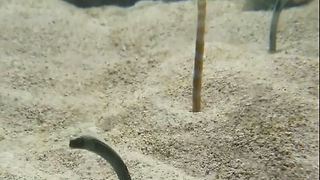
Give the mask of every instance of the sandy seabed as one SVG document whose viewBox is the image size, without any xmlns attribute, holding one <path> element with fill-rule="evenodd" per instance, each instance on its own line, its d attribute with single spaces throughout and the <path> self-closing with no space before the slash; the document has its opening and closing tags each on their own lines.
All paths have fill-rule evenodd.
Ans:
<svg viewBox="0 0 320 180">
<path fill-rule="evenodd" d="M 291 180 L 318 179 L 319 173 L 319 47 L 318 0 L 304 6 L 287 9 L 281 14 L 278 37 L 278 53 L 272 54 L 267 53 L 269 28 L 271 11 L 242 11 L 244 0 L 213 0 L 208 2 L 206 45 L 206 56 L 204 64 L 203 91 L 203 109 L 201 113 L 191 113 L 192 76 L 196 27 L 196 1 L 186 1 L 166 3 L 158 2 L 139 2 L 134 6 L 127 8 L 107 6 L 84 9 L 78 8 L 61 0 L 0 0 L 0 179 L 117 179 L 113 170 L 103 159 L 90 152 L 68 149 L 69 139 L 83 134 L 95 136 L 107 142 L 123 157 L 134 179 L 194 180 L 233 179 L 270 179 Z"/>
</svg>

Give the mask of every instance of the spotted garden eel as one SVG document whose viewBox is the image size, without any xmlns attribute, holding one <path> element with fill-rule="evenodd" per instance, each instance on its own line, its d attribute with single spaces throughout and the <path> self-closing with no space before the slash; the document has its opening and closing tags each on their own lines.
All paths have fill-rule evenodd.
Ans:
<svg viewBox="0 0 320 180">
<path fill-rule="evenodd" d="M 130 175 L 127 167 L 124 162 L 118 154 L 108 145 L 94 137 L 88 136 L 80 136 L 80 137 L 73 139 L 71 139 L 69 143 L 69 147 L 73 149 L 82 149 L 90 151 L 104 158 L 112 167 L 116 173 L 119 179 L 120 180 L 131 180 L 131 176 Z"/>
<path fill-rule="evenodd" d="M 289 0 L 277 0 L 275 3 L 273 10 L 273 13 L 271 23 L 270 29 L 269 42 L 269 51 L 270 53 L 274 53 L 276 50 L 276 40 L 277 28 L 279 20 L 280 14 L 282 10 L 288 1 Z"/>
<path fill-rule="evenodd" d="M 274 5 L 273 8 L 273 12 L 271 22 L 269 38 L 269 52 L 272 53 L 276 52 L 276 42 L 277 38 L 276 38 L 278 26 L 280 15 L 283 9 L 287 7 L 292 7 L 302 5 L 304 5 L 309 3 L 313 0 L 276 0 Z"/>
</svg>

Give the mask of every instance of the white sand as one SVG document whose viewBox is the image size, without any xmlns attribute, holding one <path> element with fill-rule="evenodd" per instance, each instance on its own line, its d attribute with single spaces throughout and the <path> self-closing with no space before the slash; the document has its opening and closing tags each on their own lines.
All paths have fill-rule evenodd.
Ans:
<svg viewBox="0 0 320 180">
<path fill-rule="evenodd" d="M 88 9 L 80 9 L 61 0 L 0 0 L 0 179 L 117 179 L 113 171 L 103 159 L 89 152 L 68 149 L 69 138 L 87 133 L 103 139 L 116 149 L 128 165 L 133 179 L 209 179 L 318 179 L 319 163 L 319 113 L 319 49 L 318 0 L 306 6 L 288 9 L 282 13 L 279 30 L 278 53 L 271 55 L 267 53 L 269 23 L 272 12 L 241 12 L 243 0 L 217 0 L 208 2 L 206 45 L 206 58 L 204 63 L 203 96 L 203 112 L 195 114 L 191 112 L 192 77 L 196 23 L 196 2 L 163 3 L 159 2 L 141 2 L 127 9 L 111 6 Z"/>
</svg>

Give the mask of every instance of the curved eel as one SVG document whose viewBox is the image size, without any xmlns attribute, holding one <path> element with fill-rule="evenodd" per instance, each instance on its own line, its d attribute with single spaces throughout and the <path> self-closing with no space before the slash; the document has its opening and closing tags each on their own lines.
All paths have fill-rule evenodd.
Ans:
<svg viewBox="0 0 320 180">
<path fill-rule="evenodd" d="M 77 149 L 84 149 L 92 152 L 104 158 L 113 168 L 117 175 L 119 179 L 120 180 L 131 180 L 131 177 L 127 168 L 127 167 L 124 162 L 118 154 L 108 145 L 94 137 L 88 136 L 82 136 L 77 138 L 70 140 L 69 145 L 70 148 Z"/>
<path fill-rule="evenodd" d="M 269 38 L 269 52 L 272 53 L 276 52 L 276 37 L 278 26 L 279 18 L 282 11 L 282 10 L 288 1 L 289 0 L 277 0 L 275 4 L 273 9 L 273 13 L 271 22 Z"/>
</svg>

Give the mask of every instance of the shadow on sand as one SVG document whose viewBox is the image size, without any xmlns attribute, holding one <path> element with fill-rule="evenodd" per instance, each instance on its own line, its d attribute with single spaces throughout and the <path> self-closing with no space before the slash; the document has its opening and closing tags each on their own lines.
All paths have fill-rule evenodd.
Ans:
<svg viewBox="0 0 320 180">
<path fill-rule="evenodd" d="M 135 5 L 136 1 L 137 2 L 141 0 L 62 0 L 64 1 L 74 5 L 80 8 L 87 8 L 103 6 L 111 5 L 115 6 L 124 7 L 129 7 Z M 183 0 L 148 0 L 151 1 L 155 1 L 170 2 L 185 1 Z"/>
</svg>

